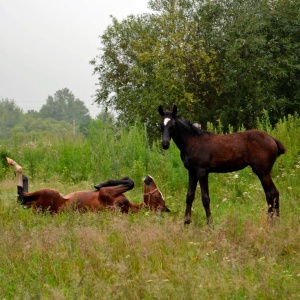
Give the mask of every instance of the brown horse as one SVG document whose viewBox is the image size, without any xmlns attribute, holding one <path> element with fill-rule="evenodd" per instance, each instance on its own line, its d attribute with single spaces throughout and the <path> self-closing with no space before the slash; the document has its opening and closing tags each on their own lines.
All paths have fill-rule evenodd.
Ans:
<svg viewBox="0 0 300 300">
<path fill-rule="evenodd" d="M 225 135 L 214 134 L 200 129 L 196 127 L 188 121 L 182 119 L 177 116 L 177 107 L 173 105 L 173 111 L 164 111 L 160 104 L 158 111 L 162 118 L 160 123 L 162 134 L 162 146 L 165 150 L 169 148 L 171 137 L 179 149 L 181 158 L 184 165 L 188 172 L 189 179 L 188 190 L 186 198 L 186 209 L 184 223 L 188 225 L 191 221 L 191 210 L 195 195 L 195 189 L 199 180 L 202 197 L 202 202 L 205 210 L 208 224 L 212 221 L 211 216 L 208 177 L 210 172 L 220 173 L 233 172 L 244 168 L 249 165 L 260 180 L 263 187 L 268 205 L 268 213 L 270 218 L 275 214 L 279 217 L 279 193 L 274 184 L 271 177 L 271 170 L 278 156 L 285 153 L 286 149 L 281 142 L 267 134 L 257 130 L 253 130 Z"/>
<path fill-rule="evenodd" d="M 95 185 L 95 190 L 87 191 L 77 191 L 64 196 L 56 190 L 46 188 L 38 190 L 34 192 L 28 192 L 28 178 L 22 174 L 22 167 L 8 157 L 7 159 L 8 164 L 13 166 L 15 170 L 17 178 L 18 198 L 19 202 L 25 207 L 34 209 L 42 212 L 47 211 L 53 214 L 62 212 L 68 207 L 75 210 L 82 211 L 90 210 L 93 211 L 100 211 L 106 209 L 115 210 L 119 210 L 123 213 L 133 212 L 137 212 L 144 208 L 157 212 L 169 212 L 169 210 L 165 204 L 162 194 L 156 185 L 152 177 L 148 174 L 144 179 L 144 201 L 140 204 L 136 204 L 131 202 L 125 197 L 124 193 L 132 189 L 135 186 L 133 180 L 128 177 L 123 178 L 120 180 L 110 180 L 101 184 Z"/>
</svg>

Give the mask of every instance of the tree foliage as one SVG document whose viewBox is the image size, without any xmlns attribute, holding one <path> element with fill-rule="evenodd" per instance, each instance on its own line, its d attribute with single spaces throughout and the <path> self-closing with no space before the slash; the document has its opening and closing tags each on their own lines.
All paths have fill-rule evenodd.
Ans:
<svg viewBox="0 0 300 300">
<path fill-rule="evenodd" d="M 80 130 L 82 126 L 87 125 L 91 119 L 87 109 L 82 101 L 75 99 L 74 95 L 67 89 L 62 89 L 55 93 L 54 98 L 49 96 L 46 103 L 39 112 L 37 111 L 31 110 L 25 113 L 17 106 L 13 100 L 3 99 L 0 102 L 0 140 L 4 140 L 13 136 L 22 140 L 31 139 L 38 139 L 43 136 L 57 136 L 58 134 L 62 137 L 67 136 L 72 136 Z M 75 120 L 75 128 L 74 125 L 73 120 Z"/>
<path fill-rule="evenodd" d="M 10 134 L 11 129 L 16 125 L 22 121 L 23 117 L 23 112 L 20 108 L 16 106 L 15 102 L 12 100 L 6 99 L 2 99 L 0 102 L 0 139 L 6 137 Z"/>
<path fill-rule="evenodd" d="M 264 109 L 268 109 L 271 122 L 275 123 L 279 118 L 299 110 L 300 106 L 300 84 L 298 79 L 300 75 L 300 15 L 297 0 L 270 0 L 266 1 L 246 0 L 217 0 L 213 1 L 199 0 L 153 0 L 148 3 L 154 13 L 128 17 L 121 21 L 113 18 L 112 23 L 101 37 L 101 52 L 92 62 L 99 81 L 96 102 L 107 107 L 113 107 L 119 114 L 119 120 L 131 123 L 139 120 L 148 125 L 150 132 L 154 129 L 158 120 L 157 109 L 159 104 L 170 107 L 174 104 L 178 105 L 182 116 L 204 124 L 208 121 L 216 123 L 220 120 L 226 127 L 230 124 L 237 128 L 243 125 L 247 128 L 254 127 L 257 117 L 261 117 Z"/>
<path fill-rule="evenodd" d="M 75 120 L 78 124 L 86 122 L 90 119 L 89 112 L 85 105 L 83 101 L 76 99 L 72 92 L 71 92 L 66 88 L 59 90 L 52 96 L 48 96 L 47 100 L 40 110 L 40 116 L 44 118 L 51 118 L 60 121 L 64 120 L 65 121 L 71 123 Z"/>
</svg>

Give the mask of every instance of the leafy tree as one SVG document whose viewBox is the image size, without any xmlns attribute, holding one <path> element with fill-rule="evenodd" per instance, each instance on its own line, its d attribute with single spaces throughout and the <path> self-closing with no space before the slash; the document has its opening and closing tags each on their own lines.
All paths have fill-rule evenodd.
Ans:
<svg viewBox="0 0 300 300">
<path fill-rule="evenodd" d="M 300 16 L 296 1 L 291 0 L 277 1 L 261 1 L 218 1 L 226 4 L 223 9 L 223 29 L 224 39 L 220 42 L 221 48 L 219 60 L 221 64 L 224 77 L 221 96 L 224 101 L 220 111 L 220 118 L 226 124 L 230 123 L 237 127 L 243 124 L 247 127 L 254 127 L 257 117 L 262 117 L 264 109 L 268 110 L 272 124 L 284 116 L 299 110 L 300 106 L 298 76 L 299 78 L 299 68 Z"/>
<path fill-rule="evenodd" d="M 103 110 L 97 115 L 95 119 L 92 119 L 87 122 L 80 124 L 79 129 L 82 134 L 87 137 L 93 132 L 93 130 L 97 131 L 97 127 L 99 129 L 103 127 L 110 128 L 108 127 L 112 128 L 115 126 L 116 122 L 115 117 L 113 113 L 106 110 Z"/>
<path fill-rule="evenodd" d="M 22 121 L 23 116 L 23 112 L 20 108 L 16 106 L 15 102 L 12 100 L 6 99 L 2 99 L 0 102 L 0 139 L 7 138 L 10 134 L 10 130 L 17 124 Z"/>
<path fill-rule="evenodd" d="M 187 19 L 182 10 L 176 10 L 171 7 L 170 11 L 164 12 L 160 15 L 144 15 L 137 17 L 132 16 L 121 22 L 113 18 L 113 25 L 109 27 L 102 37 L 103 50 L 101 55 L 92 61 L 95 67 L 95 73 L 99 74 L 99 89 L 97 95 L 97 102 L 107 107 L 113 107 L 118 113 L 119 120 L 133 123 L 139 120 L 148 125 L 152 130 L 156 127 L 157 119 L 157 106 L 162 103 L 171 105 L 175 102 L 180 105 L 189 115 L 192 111 L 196 116 L 199 109 L 198 98 L 202 97 L 208 104 L 212 102 L 208 95 L 218 93 L 216 52 L 212 51 L 206 51 L 202 41 L 198 39 L 198 29 L 192 20 Z"/>
<path fill-rule="evenodd" d="M 59 135 L 61 136 L 65 135 L 69 136 L 73 134 L 73 125 L 65 121 L 59 121 L 49 118 L 41 118 L 39 113 L 35 111 L 31 111 L 25 114 L 23 113 L 22 109 L 17 106 L 13 100 L 3 99 L 0 102 L 0 140 L 4 140 L 11 137 L 11 136 L 18 137 L 19 140 L 33 139 L 37 139 L 46 135 L 51 136 Z"/>
<path fill-rule="evenodd" d="M 66 88 L 59 90 L 55 93 L 53 97 L 52 96 L 48 96 L 46 103 L 40 110 L 40 116 L 44 118 L 51 118 L 59 121 L 64 120 L 70 123 L 72 123 L 75 119 L 77 124 L 84 123 L 82 122 L 87 122 L 90 118 L 89 112 L 85 105 L 83 101 L 76 99 L 72 92 L 71 92 Z"/>
<path fill-rule="evenodd" d="M 100 55 L 91 62 L 99 79 L 99 87 L 96 101 L 107 107 L 112 107 L 118 112 L 119 120 L 131 123 L 140 120 L 147 125 L 152 133 L 158 120 L 157 111 L 158 103 L 170 107 L 174 102 L 178 105 L 183 116 L 204 124 L 208 121 L 216 123 L 220 120 L 226 127 L 230 124 L 237 128 L 244 125 L 248 128 L 255 126 L 256 118 L 262 116 L 264 108 L 269 110 L 272 123 L 289 113 L 299 110 L 300 101 L 299 96 L 300 24 L 300 16 L 297 0 L 276 0 L 272 1 L 240 0 L 151 0 L 149 5 L 155 13 L 138 16 L 131 16 L 120 22 L 113 18 L 112 23 L 101 38 L 102 47 Z"/>
</svg>

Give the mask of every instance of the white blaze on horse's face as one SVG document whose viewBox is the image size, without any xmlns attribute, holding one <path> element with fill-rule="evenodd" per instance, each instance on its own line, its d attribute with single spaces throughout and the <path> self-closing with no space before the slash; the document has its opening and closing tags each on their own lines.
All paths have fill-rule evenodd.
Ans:
<svg viewBox="0 0 300 300">
<path fill-rule="evenodd" d="M 160 190 L 158 190 L 161 197 L 163 201 L 165 201 L 163 196 Z"/>
<path fill-rule="evenodd" d="M 163 122 L 165 126 L 168 124 L 171 119 L 169 118 L 165 118 Z"/>
</svg>

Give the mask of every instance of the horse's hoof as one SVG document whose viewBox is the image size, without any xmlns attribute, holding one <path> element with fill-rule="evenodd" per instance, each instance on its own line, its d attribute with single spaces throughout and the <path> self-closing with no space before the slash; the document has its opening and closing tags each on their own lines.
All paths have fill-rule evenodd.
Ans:
<svg viewBox="0 0 300 300">
<path fill-rule="evenodd" d="M 191 222 L 191 220 L 189 219 L 185 219 L 184 221 L 184 225 L 189 225 Z"/>
</svg>

